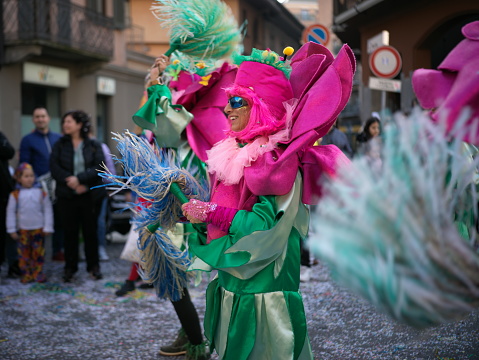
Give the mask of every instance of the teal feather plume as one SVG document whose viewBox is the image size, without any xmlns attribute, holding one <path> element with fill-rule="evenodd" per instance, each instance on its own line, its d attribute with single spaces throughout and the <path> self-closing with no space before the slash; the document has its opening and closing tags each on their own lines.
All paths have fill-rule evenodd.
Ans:
<svg viewBox="0 0 479 360">
<path fill-rule="evenodd" d="M 462 318 L 479 305 L 479 257 L 476 238 L 478 165 L 479 157 L 473 158 L 464 151 L 464 144 L 461 140 L 469 129 L 465 125 L 468 117 L 466 113 L 458 120 L 452 136 L 445 136 L 445 127 L 434 123 L 417 109 L 409 118 L 398 117 L 386 127 L 381 167 L 379 171 L 369 166 L 366 157 L 355 158 L 350 165 L 339 170 L 338 176 L 325 184 L 325 194 L 318 206 L 318 210 L 311 215 L 312 232 L 308 241 L 312 252 L 326 263 L 336 280 L 362 296 L 396 320 L 418 328 L 423 328 Z"/>
<path fill-rule="evenodd" d="M 229 56 L 233 51 L 237 49 L 241 41 L 241 34 L 230 8 L 223 1 L 217 0 L 204 0 L 200 1 L 194 0 L 155 0 L 156 5 L 152 5 L 151 10 L 154 16 L 159 20 L 162 27 L 169 29 L 170 43 L 170 49 L 167 53 L 168 57 L 175 49 L 189 56 L 201 59 L 208 58 L 222 59 Z"/>
</svg>

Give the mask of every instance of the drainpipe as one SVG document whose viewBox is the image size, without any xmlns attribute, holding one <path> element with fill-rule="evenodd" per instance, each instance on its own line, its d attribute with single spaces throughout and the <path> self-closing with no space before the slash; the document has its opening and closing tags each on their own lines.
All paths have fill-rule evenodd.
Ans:
<svg viewBox="0 0 479 360">
<path fill-rule="evenodd" d="M 384 1 L 385 0 L 367 0 L 357 4 L 357 3 L 351 8 L 335 17 L 334 18 L 334 24 L 340 27 L 342 23 L 347 21 L 348 20 L 361 13 Z"/>
</svg>

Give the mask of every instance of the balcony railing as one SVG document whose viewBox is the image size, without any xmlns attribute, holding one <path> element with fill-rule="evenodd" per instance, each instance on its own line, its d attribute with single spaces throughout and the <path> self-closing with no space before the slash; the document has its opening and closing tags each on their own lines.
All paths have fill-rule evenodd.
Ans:
<svg viewBox="0 0 479 360">
<path fill-rule="evenodd" d="M 113 54 L 113 19 L 104 16 L 89 9 L 72 4 L 69 0 L 0 0 L 3 10 L 3 24 L 4 42 L 5 46 L 14 45 L 26 45 L 39 44 L 45 46 L 59 47 L 66 51 L 77 51 L 89 54 L 94 57 L 100 57 L 111 58 Z"/>
</svg>

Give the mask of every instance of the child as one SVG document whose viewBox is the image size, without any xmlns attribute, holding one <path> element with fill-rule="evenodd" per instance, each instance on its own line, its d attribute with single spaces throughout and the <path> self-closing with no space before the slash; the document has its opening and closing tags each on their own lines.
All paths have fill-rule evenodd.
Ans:
<svg viewBox="0 0 479 360">
<path fill-rule="evenodd" d="M 19 257 L 19 265 L 21 272 L 21 283 L 27 283 L 35 281 L 42 283 L 46 282 L 46 278 L 42 271 L 43 269 L 45 251 L 44 244 L 45 236 L 53 233 L 53 214 L 52 205 L 49 198 L 41 188 L 33 187 L 35 181 L 35 177 L 32 166 L 27 163 L 21 163 L 16 170 L 14 176 L 20 187 L 10 193 L 7 209 L 7 231 L 14 240 L 17 241 L 17 249 Z"/>
</svg>

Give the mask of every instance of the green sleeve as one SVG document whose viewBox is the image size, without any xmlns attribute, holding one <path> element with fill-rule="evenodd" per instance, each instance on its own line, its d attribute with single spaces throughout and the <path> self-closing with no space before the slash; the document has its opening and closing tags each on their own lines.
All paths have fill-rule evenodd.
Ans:
<svg viewBox="0 0 479 360">
<path fill-rule="evenodd" d="M 282 213 L 276 211 L 276 196 L 260 196 L 258 203 L 254 205 L 252 211 L 240 210 L 235 216 L 231 225 L 228 235 L 212 240 L 210 244 L 203 245 L 197 241 L 190 243 L 190 251 L 195 255 L 212 267 L 217 268 L 237 267 L 246 264 L 251 259 L 250 244 L 241 250 L 228 251 L 236 244 L 250 235 L 257 232 L 264 232 L 272 229 L 281 217 Z M 254 251 L 269 250 L 265 247 L 256 245 Z"/>
</svg>

